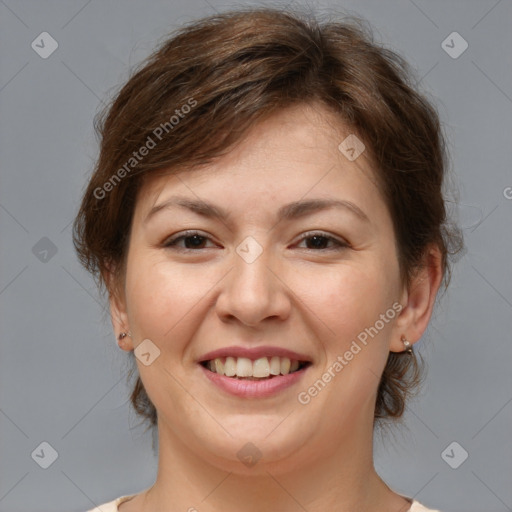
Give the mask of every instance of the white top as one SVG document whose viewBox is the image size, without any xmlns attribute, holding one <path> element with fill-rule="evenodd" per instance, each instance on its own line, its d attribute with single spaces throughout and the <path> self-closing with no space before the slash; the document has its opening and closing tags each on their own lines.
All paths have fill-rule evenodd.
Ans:
<svg viewBox="0 0 512 512">
<path fill-rule="evenodd" d="M 122 496 L 110 502 L 106 503 L 86 512 L 118 512 L 118 506 L 126 501 L 127 501 L 136 496 L 136 494 L 128 495 Z M 425 507 L 417 501 L 413 499 L 410 509 L 406 512 L 440 512 L 439 510 L 429 509 Z M 407 497 L 403 496 L 405 499 L 411 499 Z"/>
</svg>

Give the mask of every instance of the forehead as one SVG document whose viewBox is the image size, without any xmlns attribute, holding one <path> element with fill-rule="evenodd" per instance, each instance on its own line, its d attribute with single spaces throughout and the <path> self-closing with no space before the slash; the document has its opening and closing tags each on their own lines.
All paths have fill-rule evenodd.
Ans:
<svg viewBox="0 0 512 512">
<path fill-rule="evenodd" d="M 279 111 L 259 122 L 226 154 L 207 165 L 174 172 L 170 168 L 148 175 L 138 195 L 136 217 L 146 215 L 155 204 L 178 192 L 199 199 L 216 198 L 226 207 L 256 208 L 269 200 L 281 202 L 294 201 L 311 196 L 335 197 L 341 195 L 369 208 L 376 202 L 383 202 L 376 181 L 376 171 L 365 150 L 354 161 L 346 157 L 354 155 L 346 152 L 346 144 L 339 145 L 349 137 L 356 136 L 331 112 L 319 104 L 302 104 Z"/>
</svg>

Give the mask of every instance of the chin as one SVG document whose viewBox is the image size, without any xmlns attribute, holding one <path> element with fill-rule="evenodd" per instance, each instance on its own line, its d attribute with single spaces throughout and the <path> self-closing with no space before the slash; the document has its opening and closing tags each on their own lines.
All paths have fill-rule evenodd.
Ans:
<svg viewBox="0 0 512 512">
<path fill-rule="evenodd" d="M 273 418 L 258 424 L 256 420 L 248 417 L 243 420 L 237 419 L 236 426 L 226 427 L 233 437 L 224 434 L 218 438 L 207 437 L 204 441 L 201 456 L 207 458 L 206 453 L 211 454 L 211 463 L 226 471 L 249 476 L 268 475 L 268 471 L 279 473 L 295 470 L 303 453 L 307 437 L 303 435 L 299 437 L 296 429 L 291 429 L 293 421 L 286 428 L 282 425 L 278 426 L 283 418 Z"/>
</svg>

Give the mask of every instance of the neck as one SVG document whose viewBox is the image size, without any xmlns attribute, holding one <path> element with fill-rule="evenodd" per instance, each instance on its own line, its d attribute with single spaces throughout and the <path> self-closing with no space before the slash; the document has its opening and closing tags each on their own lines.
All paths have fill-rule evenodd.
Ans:
<svg viewBox="0 0 512 512">
<path fill-rule="evenodd" d="M 376 473 L 373 464 L 373 432 L 371 427 L 357 430 L 346 436 L 335 446 L 329 446 L 325 453 L 313 456 L 306 445 L 293 455 L 293 460 L 281 460 L 277 463 L 258 462 L 250 471 L 240 472 L 236 470 L 220 469 L 199 451 L 191 449 L 180 441 L 166 424 L 159 419 L 159 449 L 158 474 L 155 483 L 144 495 L 143 510 L 182 510 L 192 512 L 213 512 L 221 510 L 225 512 L 259 512 L 263 510 L 278 510 L 284 512 L 303 510 L 314 512 L 327 510 L 369 512 L 389 510 L 404 512 L 409 510 L 410 503 L 389 489 Z M 371 426 L 371 422 L 363 423 Z"/>
</svg>

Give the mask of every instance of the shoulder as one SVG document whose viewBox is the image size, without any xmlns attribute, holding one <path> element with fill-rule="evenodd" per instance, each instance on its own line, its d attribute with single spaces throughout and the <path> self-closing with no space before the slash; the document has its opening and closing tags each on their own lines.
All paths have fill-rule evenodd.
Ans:
<svg viewBox="0 0 512 512">
<path fill-rule="evenodd" d="M 118 506 L 124 502 L 129 500 L 136 495 L 125 495 L 117 498 L 107 503 L 105 503 L 95 508 L 86 512 L 118 512 Z M 439 510 L 429 509 L 424 506 L 416 500 L 413 500 L 411 507 L 407 512 L 440 512 Z"/>
<path fill-rule="evenodd" d="M 408 512 L 440 512 L 439 510 L 431 509 L 427 508 L 416 500 L 413 500 L 411 507 Z"/>
<path fill-rule="evenodd" d="M 129 500 L 136 495 L 126 495 L 117 498 L 107 503 L 105 503 L 87 511 L 88 512 L 118 512 L 118 506 L 124 502 Z"/>
</svg>

